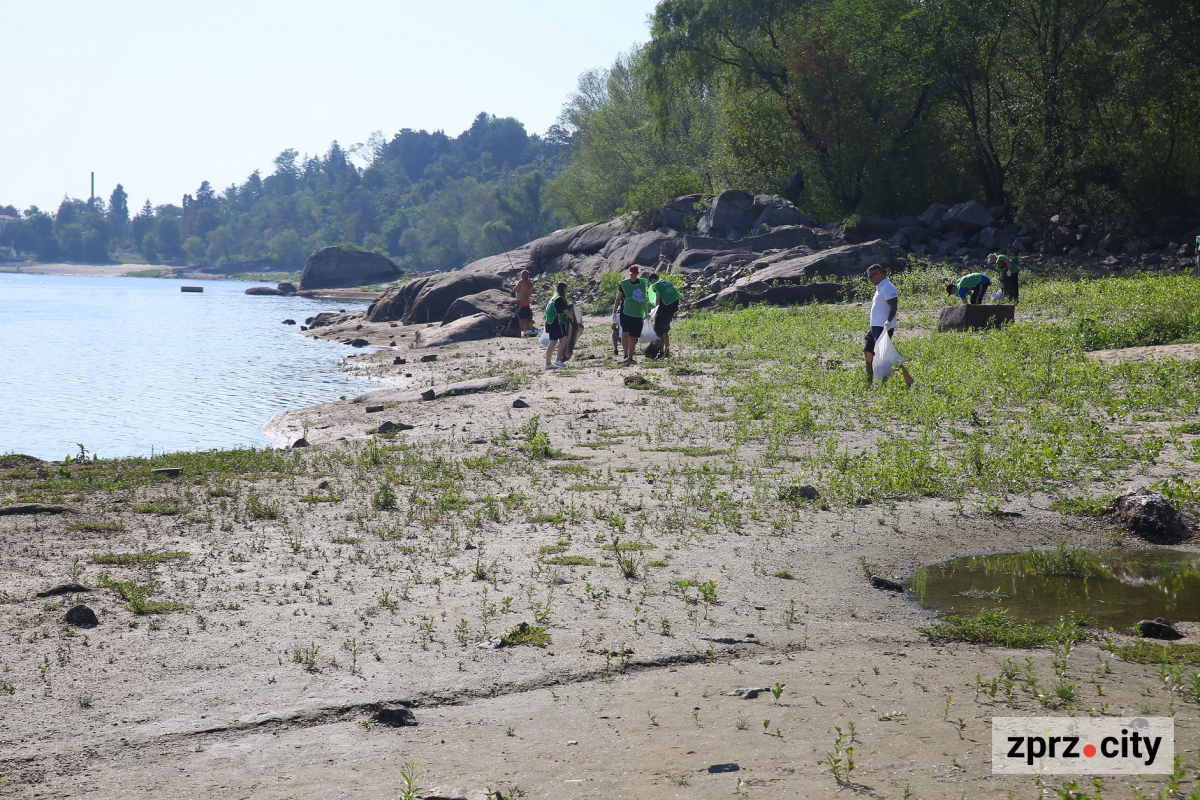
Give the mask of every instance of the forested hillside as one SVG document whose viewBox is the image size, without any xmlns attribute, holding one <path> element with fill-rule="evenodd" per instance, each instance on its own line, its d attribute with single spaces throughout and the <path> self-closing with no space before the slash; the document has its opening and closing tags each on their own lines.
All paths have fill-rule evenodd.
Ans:
<svg viewBox="0 0 1200 800">
<path fill-rule="evenodd" d="M 449 270 L 481 256 L 497 253 L 552 231 L 557 221 L 544 202 L 543 190 L 566 154 L 562 144 L 528 133 L 518 120 L 480 114 L 470 128 L 458 136 L 404 129 L 389 140 L 377 135 L 365 144 L 346 149 L 334 142 L 324 155 L 303 158 L 294 150 L 284 150 L 275 160 L 274 171 L 265 177 L 256 172 L 243 183 L 217 192 L 206 180 L 179 204 L 145 205 L 131 216 L 127 192 L 119 184 L 106 202 L 65 199 L 55 213 L 29 208 L 20 223 L 5 228 L 1 242 L 35 254 L 41 260 L 104 261 L 122 249 L 138 253 L 151 262 L 217 263 L 264 260 L 283 269 L 298 269 L 314 248 L 334 244 L 386 251 L 403 267 L 420 270 Z"/>
<path fill-rule="evenodd" d="M 304 158 L 287 149 L 276 160 L 273 172 L 218 191 L 205 182 L 179 205 L 145 206 L 131 216 L 122 186 L 106 201 L 65 200 L 55 214 L 29 208 L 0 238 L 43 259 L 102 260 L 122 249 L 155 260 L 219 263 L 258 260 L 294 270 L 315 247 L 338 243 L 386 252 L 408 269 L 445 270 L 526 242 L 559 227 L 631 213 L 645 224 L 670 197 L 734 188 L 786 197 L 820 220 L 917 213 L 932 201 L 951 203 L 976 198 L 990 206 L 1009 205 L 1028 220 L 1064 213 L 1114 226 L 1139 226 L 1163 215 L 1200 216 L 1200 5 L 1174 0 L 662 0 L 652 16 L 649 42 L 584 76 L 546 136 L 528 135 L 519 120 L 482 115 L 458 137 L 407 129 L 345 150 L 335 142 L 324 155 Z"/>
</svg>

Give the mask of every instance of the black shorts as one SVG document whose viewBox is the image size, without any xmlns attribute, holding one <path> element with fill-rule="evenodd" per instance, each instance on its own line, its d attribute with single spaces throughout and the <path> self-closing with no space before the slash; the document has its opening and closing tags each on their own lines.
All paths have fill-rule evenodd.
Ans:
<svg viewBox="0 0 1200 800">
<path fill-rule="evenodd" d="M 864 339 L 864 353 L 874 353 L 877 339 L 881 336 L 884 329 L 882 326 L 872 326 Z M 889 330 L 889 336 L 894 337 L 895 332 L 895 328 Z"/>
<path fill-rule="evenodd" d="M 565 326 L 557 320 L 546 324 L 545 331 L 551 341 L 554 341 L 566 338 L 566 333 Z"/>
<path fill-rule="evenodd" d="M 655 333 L 661 337 L 669 332 L 673 318 L 678 310 L 680 301 L 676 299 L 673 303 L 660 305 L 655 316 L 654 327 Z"/>
<path fill-rule="evenodd" d="M 640 336 L 644 323 L 644 318 L 640 317 L 631 316 L 621 313 L 619 318 L 621 330 L 625 334 L 630 334 L 636 337 Z"/>
<path fill-rule="evenodd" d="M 531 306 L 527 305 L 519 306 L 518 315 L 518 319 L 526 320 L 524 319 L 532 320 L 533 316 Z"/>
</svg>

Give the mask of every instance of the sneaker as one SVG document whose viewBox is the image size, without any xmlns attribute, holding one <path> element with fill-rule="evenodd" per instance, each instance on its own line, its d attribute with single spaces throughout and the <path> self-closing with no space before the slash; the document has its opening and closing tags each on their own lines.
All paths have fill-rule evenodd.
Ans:
<svg viewBox="0 0 1200 800">
<path fill-rule="evenodd" d="M 566 363 L 561 360 L 557 360 L 553 362 L 553 366 L 560 368 L 564 368 L 567 366 Z"/>
<path fill-rule="evenodd" d="M 635 360 L 632 357 L 628 357 L 622 362 L 623 366 L 631 366 L 635 364 Z"/>
<path fill-rule="evenodd" d="M 558 369 L 558 366 L 554 364 L 546 364 L 544 368 L 546 370 L 553 370 Z"/>
</svg>

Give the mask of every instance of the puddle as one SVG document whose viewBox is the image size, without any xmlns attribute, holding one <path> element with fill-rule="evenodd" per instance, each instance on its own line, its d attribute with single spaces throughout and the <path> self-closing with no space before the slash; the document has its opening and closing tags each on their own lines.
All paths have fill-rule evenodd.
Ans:
<svg viewBox="0 0 1200 800">
<path fill-rule="evenodd" d="M 1072 612 L 1091 618 L 1099 628 L 1127 628 L 1141 620 L 1161 616 L 1173 621 L 1200 621 L 1200 554 L 1168 549 L 1142 550 L 1087 550 L 1066 548 L 1052 551 L 1032 551 L 963 557 L 919 568 L 904 583 L 907 597 L 927 610 L 968 616 L 994 607 L 1006 607 L 1013 616 L 1051 623 Z"/>
</svg>

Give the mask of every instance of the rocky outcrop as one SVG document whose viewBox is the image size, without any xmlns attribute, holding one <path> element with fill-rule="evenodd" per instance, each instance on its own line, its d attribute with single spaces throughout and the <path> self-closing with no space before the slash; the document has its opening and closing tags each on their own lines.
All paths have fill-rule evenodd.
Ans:
<svg viewBox="0 0 1200 800">
<path fill-rule="evenodd" d="M 1015 317 L 1015 305 L 979 305 L 961 304 L 941 309 L 939 317 L 939 332 L 979 330 L 991 328 L 999 328 L 1002 324 L 1014 322 Z"/>
<path fill-rule="evenodd" d="M 977 201 L 972 200 L 952 207 L 941 217 L 941 224 L 948 230 L 974 234 L 992 225 L 994 219 L 989 210 Z"/>
<path fill-rule="evenodd" d="M 753 231 L 762 233 L 774 228 L 786 226 L 800 226 L 811 227 L 815 226 L 814 220 L 806 214 L 795 207 L 790 201 L 775 195 L 760 195 L 755 197 L 752 211 L 758 214 L 753 224 Z"/>
<path fill-rule="evenodd" d="M 888 268 L 895 266 L 897 261 L 888 242 L 878 241 L 844 245 L 813 253 L 803 248 L 785 251 L 765 256 L 751 263 L 752 274 L 738 281 L 738 285 L 745 286 L 755 283 L 793 283 L 817 277 L 841 279 L 855 279 L 863 276 L 867 267 L 876 263 Z"/>
<path fill-rule="evenodd" d="M 281 294 L 279 290 L 275 288 L 262 286 L 249 287 L 245 292 L 246 295 L 257 296 L 278 296 Z"/>
<path fill-rule="evenodd" d="M 500 289 L 504 282 L 502 276 L 481 272 L 455 271 L 428 276 L 388 290 L 369 307 L 366 313 L 366 319 L 371 322 L 401 321 L 405 324 L 419 324 L 442 320 L 455 300 L 491 289 Z"/>
<path fill-rule="evenodd" d="M 778 228 L 764 234 L 742 238 L 737 240 L 729 240 L 700 236 L 685 236 L 683 240 L 684 250 L 706 250 L 710 251 L 741 250 L 753 252 L 804 247 L 815 250 L 832 239 L 828 233 L 803 226 L 787 226 Z"/>
<path fill-rule="evenodd" d="M 673 236 L 656 231 L 652 231 L 628 237 L 610 252 L 606 250 L 606 256 L 613 269 L 623 271 L 633 264 L 644 266 L 652 266 L 657 264 L 664 245 L 672 240 Z"/>
<path fill-rule="evenodd" d="M 499 289 L 490 289 L 483 292 L 462 297 L 452 302 L 442 319 L 443 326 L 459 319 L 481 313 L 490 317 L 495 325 L 502 329 L 508 328 L 517 319 L 517 301 L 510 293 Z"/>
<path fill-rule="evenodd" d="M 722 192 L 711 202 L 708 210 L 699 221 L 697 229 L 702 235 L 729 238 L 731 233 L 745 233 L 754 227 L 756 216 L 754 209 L 756 199 L 749 192 L 734 189 Z"/>
<path fill-rule="evenodd" d="M 299 287 L 301 291 L 316 289 L 350 287 L 398 280 L 404 274 L 390 258 L 381 254 L 363 251 L 349 250 L 334 246 L 317 250 L 309 257 L 304 266 Z"/>
<path fill-rule="evenodd" d="M 1137 633 L 1142 637 L 1170 641 L 1182 639 L 1183 635 L 1173 626 L 1171 622 L 1160 616 L 1152 620 L 1144 620 L 1139 622 L 1134 626 Z"/>
<path fill-rule="evenodd" d="M 698 194 L 692 194 L 676 198 L 664 205 L 660 211 L 659 218 L 661 226 L 677 230 L 694 230 L 702 214 L 694 208 L 703 196 Z"/>
<path fill-rule="evenodd" d="M 515 280 L 524 269 L 536 274 L 541 271 L 532 256 L 532 248 L 535 242 L 512 251 L 483 258 L 467 265 L 462 268 L 462 272 L 468 272 L 493 275 L 508 280 Z"/>
<path fill-rule="evenodd" d="M 744 286 L 734 285 L 711 297 L 703 299 L 696 304 L 701 306 L 730 304 L 740 306 L 759 304 L 778 306 L 789 306 L 815 302 L 840 302 L 853 296 L 853 292 L 845 284 L 828 282 L 797 285 L 756 283 L 752 282 Z"/>
<path fill-rule="evenodd" d="M 415 340 L 418 347 L 436 347 L 458 342 L 479 340 L 493 337 L 503 331 L 503 326 L 499 326 L 493 318 L 483 312 L 460 318 L 439 326 L 423 328 L 416 333 Z"/>
<path fill-rule="evenodd" d="M 1190 538 L 1191 534 L 1190 528 L 1167 498 L 1162 494 L 1143 489 L 1117 498 L 1114 504 L 1113 517 L 1132 533 L 1155 544 L 1175 544 Z"/>
</svg>

